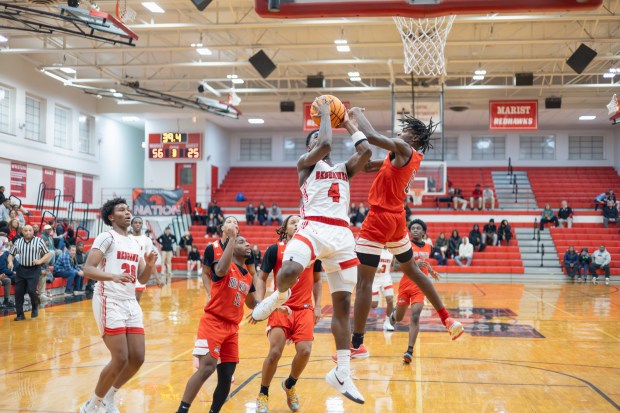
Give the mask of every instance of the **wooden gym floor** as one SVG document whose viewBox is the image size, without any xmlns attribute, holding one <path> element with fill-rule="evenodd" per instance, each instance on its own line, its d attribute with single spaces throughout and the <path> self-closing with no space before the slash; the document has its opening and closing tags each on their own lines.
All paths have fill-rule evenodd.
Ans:
<svg viewBox="0 0 620 413">
<path fill-rule="evenodd" d="M 382 310 L 371 313 L 366 341 L 372 358 L 352 363 L 357 385 L 366 398 L 366 405 L 359 406 L 345 399 L 324 382 L 323 377 L 334 366 L 329 357 L 335 349 L 329 329 L 330 298 L 324 285 L 323 320 L 317 325 L 312 358 L 298 385 L 303 412 L 608 412 L 620 410 L 620 295 L 617 286 L 553 284 L 544 285 L 438 283 L 437 287 L 452 313 L 466 324 L 466 333 L 458 342 L 451 342 L 435 314 L 428 307 L 423 312 L 422 329 L 411 365 L 402 365 L 401 356 L 407 345 L 406 324 L 394 333 L 381 332 Z M 45 308 L 38 319 L 14 322 L 13 315 L 0 317 L 0 412 L 76 412 L 93 391 L 99 372 L 108 359 L 108 353 L 97 333 L 89 299 Z M 205 299 L 199 279 L 179 279 L 165 288 L 150 287 L 142 298 L 145 319 L 147 351 L 145 363 L 138 375 L 120 391 L 120 408 L 123 413 L 156 412 L 175 413 L 187 380 L 194 370 L 191 354 L 194 337 Z M 241 361 L 237 369 L 230 399 L 223 412 L 253 412 L 255 398 L 259 389 L 261 365 L 268 347 L 262 323 L 256 326 L 242 325 L 240 332 Z M 288 412 L 279 381 L 287 377 L 294 349 L 288 346 L 270 390 L 270 412 Z M 215 378 L 211 377 L 192 406 L 192 412 L 208 412 Z"/>
</svg>

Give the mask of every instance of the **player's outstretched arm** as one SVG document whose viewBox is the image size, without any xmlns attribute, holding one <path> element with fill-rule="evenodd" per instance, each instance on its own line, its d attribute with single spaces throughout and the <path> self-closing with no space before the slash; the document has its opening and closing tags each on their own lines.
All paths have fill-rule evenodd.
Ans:
<svg viewBox="0 0 620 413">
<path fill-rule="evenodd" d="M 346 163 L 346 168 L 349 178 L 351 178 L 358 173 L 362 171 L 372 156 L 371 148 L 365 135 L 360 131 L 358 129 L 355 123 L 350 121 L 347 116 L 341 126 L 347 129 L 355 145 L 356 152 Z"/>
<path fill-rule="evenodd" d="M 370 144 L 377 146 L 381 148 L 397 154 L 402 154 L 408 156 L 411 154 L 411 147 L 401 139 L 392 139 L 385 136 L 376 131 L 365 116 L 362 109 L 358 107 L 354 107 L 349 110 L 349 117 L 356 122 L 359 130 L 365 134 Z"/>
<path fill-rule="evenodd" d="M 370 160 L 365 165 L 363 170 L 368 173 L 375 172 L 379 171 L 384 162 L 383 160 Z"/>
<path fill-rule="evenodd" d="M 258 274 L 254 281 L 256 290 L 255 294 L 258 300 L 260 301 L 265 298 L 264 297 L 266 292 L 266 287 L 268 276 L 269 274 L 261 270 Z"/>
<path fill-rule="evenodd" d="M 297 166 L 298 170 L 302 170 L 310 168 L 330 154 L 331 150 L 332 140 L 331 113 L 330 105 L 326 98 L 323 98 L 316 107 L 321 118 L 321 122 L 319 130 L 318 141 L 312 150 L 302 155 L 298 161 Z"/>
<path fill-rule="evenodd" d="M 229 270 L 232 263 L 233 253 L 237 236 L 237 231 L 235 226 L 231 226 L 225 229 L 228 237 L 228 245 L 220 259 L 217 262 L 214 269 L 216 276 L 221 278 L 225 277 Z"/>
</svg>

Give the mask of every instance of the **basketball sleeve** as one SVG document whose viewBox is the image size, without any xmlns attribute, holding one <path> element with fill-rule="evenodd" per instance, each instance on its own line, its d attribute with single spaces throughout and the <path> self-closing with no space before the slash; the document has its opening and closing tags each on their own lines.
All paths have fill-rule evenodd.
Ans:
<svg viewBox="0 0 620 413">
<path fill-rule="evenodd" d="M 105 232 L 98 235 L 92 245 L 92 249 L 97 249 L 101 251 L 105 255 L 106 253 L 112 245 L 114 240 L 112 235 L 108 232 Z"/>
<path fill-rule="evenodd" d="M 316 260 L 313 267 L 313 272 L 323 272 L 322 265 L 321 261 L 320 260 Z"/>
<path fill-rule="evenodd" d="M 267 250 L 264 255 L 262 263 L 260 267 L 263 272 L 267 274 L 271 273 L 275 266 L 277 259 L 277 252 L 278 248 L 276 243 L 267 248 Z"/>
<path fill-rule="evenodd" d="M 214 257 L 214 252 L 212 244 L 210 244 L 205 248 L 204 255 L 204 262 L 203 260 L 204 265 L 211 268 L 213 263 Z"/>
</svg>

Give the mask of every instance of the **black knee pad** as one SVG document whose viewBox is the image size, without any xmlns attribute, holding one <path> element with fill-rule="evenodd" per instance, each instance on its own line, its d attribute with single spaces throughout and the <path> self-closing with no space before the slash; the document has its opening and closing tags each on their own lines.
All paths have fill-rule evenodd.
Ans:
<svg viewBox="0 0 620 413">
<path fill-rule="evenodd" d="M 395 256 L 395 258 L 400 262 L 398 263 L 403 263 L 407 262 L 412 259 L 413 255 L 413 253 L 412 249 L 409 249 L 409 250 L 401 254 Z"/>
<path fill-rule="evenodd" d="M 361 264 L 369 266 L 376 268 L 379 266 L 380 260 L 380 255 L 374 255 L 372 254 L 360 253 L 358 251 L 357 256 Z"/>
</svg>

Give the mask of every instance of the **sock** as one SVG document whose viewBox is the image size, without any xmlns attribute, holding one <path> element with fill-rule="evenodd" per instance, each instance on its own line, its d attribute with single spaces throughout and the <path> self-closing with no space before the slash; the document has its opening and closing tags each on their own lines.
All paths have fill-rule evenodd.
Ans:
<svg viewBox="0 0 620 413">
<path fill-rule="evenodd" d="M 350 374 L 350 360 L 351 350 L 337 350 L 337 369 L 343 376 Z"/>
<path fill-rule="evenodd" d="M 437 312 L 441 319 L 442 324 L 445 326 L 446 322 L 446 319 L 450 317 L 450 315 L 445 307 L 444 307 L 437 311 Z"/>
<path fill-rule="evenodd" d="M 188 412 L 191 405 L 190 403 L 186 403 L 182 401 L 181 401 L 180 405 L 178 409 L 177 413 L 186 413 Z"/>
<path fill-rule="evenodd" d="M 285 387 L 288 389 L 290 389 L 295 386 L 298 380 L 299 379 L 294 379 L 293 377 L 289 375 L 288 379 L 285 382 Z"/>
<path fill-rule="evenodd" d="M 110 389 L 106 394 L 103 399 L 106 400 L 110 400 L 114 398 L 119 389 L 112 386 Z"/>
<path fill-rule="evenodd" d="M 352 345 L 354 349 L 358 349 L 363 343 L 364 338 L 364 334 L 363 333 L 359 333 L 353 332 L 352 337 Z"/>
<path fill-rule="evenodd" d="M 92 404 L 98 407 L 102 407 L 103 405 L 103 398 L 99 397 L 95 394 L 94 393 L 92 397 L 90 400 L 90 404 Z"/>
<path fill-rule="evenodd" d="M 408 346 L 407 352 L 412 354 L 413 352 L 413 346 Z"/>
<path fill-rule="evenodd" d="M 269 395 L 269 386 L 265 386 L 261 385 L 260 388 L 260 394 L 267 396 Z"/>
</svg>

